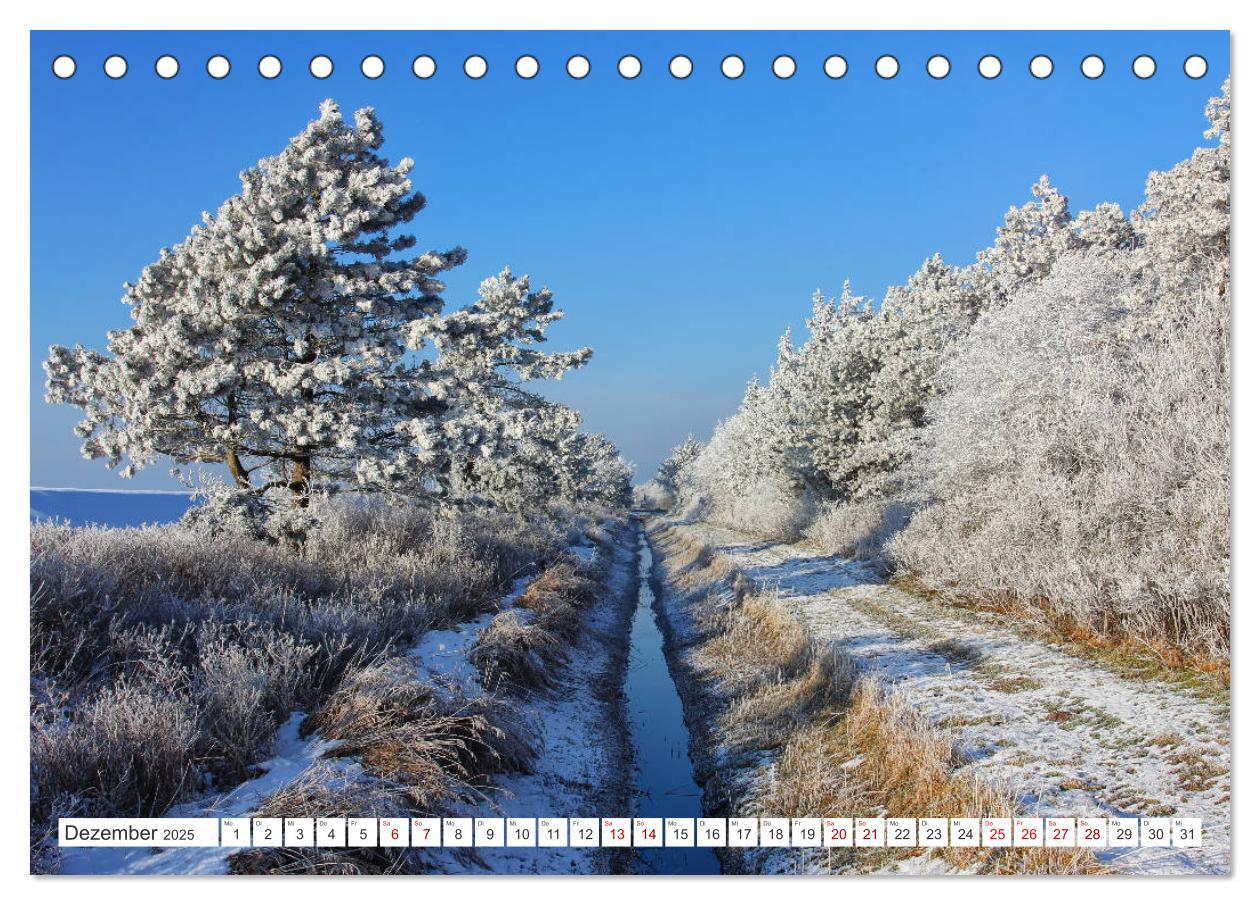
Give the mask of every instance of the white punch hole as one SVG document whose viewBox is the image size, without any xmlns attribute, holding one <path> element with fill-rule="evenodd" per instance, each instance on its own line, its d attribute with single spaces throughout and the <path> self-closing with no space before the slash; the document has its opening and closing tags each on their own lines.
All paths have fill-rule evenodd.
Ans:
<svg viewBox="0 0 1260 905">
<path fill-rule="evenodd" d="M 534 78 L 540 72 L 540 65 L 537 59 L 531 55 L 523 55 L 516 60 L 515 67 L 516 74 L 521 78 L 526 80 Z"/>
<path fill-rule="evenodd" d="M 53 60 L 52 65 L 52 70 L 55 76 L 60 79 L 68 79 L 72 77 L 77 70 L 77 64 L 73 57 L 66 55 L 60 55 Z"/>
<path fill-rule="evenodd" d="M 775 76 L 781 79 L 786 79 L 790 78 L 795 74 L 796 68 L 796 61 L 789 55 L 780 55 L 773 60 L 772 65 L 772 70 Z"/>
<path fill-rule="evenodd" d="M 885 54 L 876 59 L 875 70 L 878 76 L 883 79 L 891 79 L 897 76 L 899 72 L 900 66 L 899 62 L 895 56 Z"/>
<path fill-rule="evenodd" d="M 418 55 L 413 59 L 412 66 L 412 72 L 417 78 L 424 79 L 429 79 L 437 72 L 437 66 L 435 61 L 431 56 L 425 55 Z"/>
<path fill-rule="evenodd" d="M 217 80 L 225 78 L 230 73 L 231 67 L 230 61 L 225 55 L 213 55 L 207 59 L 206 66 L 206 72 L 212 78 Z"/>
<path fill-rule="evenodd" d="M 334 65 L 330 57 L 323 55 L 316 55 L 309 61 L 309 70 L 311 75 L 317 79 L 326 79 L 333 73 Z"/>
<path fill-rule="evenodd" d="M 274 79 L 280 75 L 283 67 L 280 59 L 274 55 L 264 55 L 258 62 L 258 71 L 261 76 L 266 79 Z"/>
<path fill-rule="evenodd" d="M 123 78 L 126 74 L 128 70 L 128 65 L 126 59 L 119 55 L 111 55 L 104 61 L 103 70 L 108 77 L 115 80 Z"/>
<path fill-rule="evenodd" d="M 948 76 L 952 68 L 949 60 L 946 56 L 937 54 L 929 58 L 926 65 L 926 70 L 930 77 L 937 80 L 942 79 Z"/>
<path fill-rule="evenodd" d="M 1080 68 L 1083 75 L 1088 79 L 1092 80 L 1101 77 L 1105 71 L 1105 62 L 1100 56 L 1091 54 L 1082 59 Z"/>
<path fill-rule="evenodd" d="M 981 76 L 987 79 L 993 79 L 998 77 L 1002 71 L 1002 63 L 999 57 L 992 55 L 985 55 L 978 61 L 978 70 Z"/>
</svg>

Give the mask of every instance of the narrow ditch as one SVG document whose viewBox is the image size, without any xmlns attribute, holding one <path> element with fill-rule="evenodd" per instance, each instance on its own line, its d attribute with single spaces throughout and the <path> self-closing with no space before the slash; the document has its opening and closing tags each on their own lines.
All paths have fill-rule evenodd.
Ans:
<svg viewBox="0 0 1260 905">
<path fill-rule="evenodd" d="M 689 754 L 690 734 L 684 719 L 682 702 L 667 665 L 658 599 L 652 584 L 654 557 L 641 522 L 638 526 L 638 600 L 631 627 L 625 687 L 629 731 L 635 759 L 634 817 L 703 817 L 701 788 L 697 785 Z M 720 874 L 720 864 L 713 849 L 692 847 L 635 848 L 629 871 L 642 874 Z"/>
</svg>

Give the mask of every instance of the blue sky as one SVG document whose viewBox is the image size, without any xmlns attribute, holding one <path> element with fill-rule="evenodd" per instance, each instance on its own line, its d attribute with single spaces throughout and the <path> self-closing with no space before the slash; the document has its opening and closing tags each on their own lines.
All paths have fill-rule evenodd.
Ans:
<svg viewBox="0 0 1260 905">
<path fill-rule="evenodd" d="M 834 294 L 848 276 L 857 291 L 877 298 L 935 252 L 963 264 L 990 240 L 1005 211 L 1045 172 L 1081 209 L 1107 200 L 1135 208 L 1148 171 L 1170 167 L 1204 141 L 1202 108 L 1227 75 L 1230 51 L 1226 32 L 275 32 L 35 32 L 31 40 L 31 481 L 42 486 L 163 488 L 176 485 L 160 465 L 127 482 L 79 456 L 75 410 L 43 403 L 41 363 L 51 342 L 103 348 L 105 331 L 129 323 L 120 287 L 238 187 L 237 172 L 283 147 L 331 96 L 345 110 L 374 105 L 385 124 L 385 155 L 415 159 L 414 183 L 430 201 L 412 227 L 424 247 L 467 246 L 471 260 L 449 277 L 448 305 L 469 301 L 480 279 L 508 265 L 551 287 L 568 317 L 552 331 L 554 347 L 593 346 L 597 355 L 587 368 L 548 388 L 550 396 L 582 410 L 588 428 L 608 434 L 647 478 L 670 447 L 690 432 L 705 438 L 716 420 L 735 410 L 747 379 L 766 370 L 784 327 L 800 332 L 815 287 Z M 593 72 L 581 82 L 567 77 L 563 61 L 576 52 L 590 58 Z M 512 62 L 524 52 L 539 58 L 542 72 L 528 82 L 514 75 Z M 438 74 L 424 82 L 411 75 L 410 60 L 422 52 L 437 59 Z M 938 52 L 952 59 L 953 73 L 939 82 L 925 74 L 926 58 Z M 234 70 L 220 82 L 205 75 L 205 60 L 218 52 L 230 57 Z M 168 52 L 181 60 L 181 73 L 167 82 L 154 75 L 153 60 Z M 64 82 L 51 75 L 50 61 L 63 52 L 76 58 L 80 70 Z M 616 60 L 629 52 L 643 60 L 643 73 L 632 82 L 617 75 Z M 474 52 L 488 59 L 489 73 L 475 82 L 462 74 L 462 60 Z M 878 79 L 872 65 L 882 53 L 898 57 L 902 71 L 892 80 Z M 694 73 L 682 82 L 668 74 L 668 59 L 679 52 L 694 60 Z M 315 53 L 333 57 L 335 73 L 319 82 L 305 68 Z M 829 54 L 843 54 L 850 68 L 843 80 L 827 79 L 821 65 Z M 128 76 L 110 81 L 100 66 L 114 52 L 130 61 Z M 989 52 L 1004 59 L 1002 76 L 985 81 L 975 62 Z M 362 77 L 358 60 L 379 53 L 388 69 L 377 81 Z M 1077 68 L 1087 53 L 1104 57 L 1107 72 L 1091 82 Z M 1138 53 L 1156 58 L 1157 74 L 1139 81 L 1128 67 Z M 267 52 L 283 59 L 281 77 L 263 80 L 255 64 Z M 1193 52 L 1209 61 L 1206 78 L 1189 80 L 1180 65 Z M 796 76 L 780 81 L 769 69 L 779 53 L 797 59 Z M 732 52 L 746 61 L 742 79 L 723 78 L 719 61 Z M 1050 79 L 1033 79 L 1027 61 L 1048 54 L 1057 66 Z"/>
</svg>

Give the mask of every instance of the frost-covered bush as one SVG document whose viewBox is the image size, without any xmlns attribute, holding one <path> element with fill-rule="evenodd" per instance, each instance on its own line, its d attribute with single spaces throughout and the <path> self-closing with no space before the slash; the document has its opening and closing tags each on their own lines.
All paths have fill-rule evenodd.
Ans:
<svg viewBox="0 0 1260 905">
<path fill-rule="evenodd" d="M 72 797 L 81 801 L 83 810 L 94 816 L 159 816 L 194 785 L 196 774 L 193 758 L 197 739 L 196 712 L 190 700 L 131 682 L 103 689 L 74 712 L 47 721 L 33 720 L 31 728 L 31 808 L 34 815 L 56 822 L 50 806 L 56 801 Z"/>
<path fill-rule="evenodd" d="M 276 506 L 275 495 L 230 485 L 218 478 L 207 478 L 198 485 L 192 505 L 181 519 L 181 524 L 210 538 L 215 538 L 224 535 L 264 540 L 275 540 L 268 530 L 268 521 Z"/>
<path fill-rule="evenodd" d="M 983 318 L 947 368 L 950 391 L 933 403 L 916 471 L 929 502 L 889 546 L 901 567 L 946 594 L 1034 601 L 1093 626 L 1215 653 L 1228 650 L 1229 450 L 1228 296 L 1219 298 L 1210 283 L 1181 299 L 1179 317 L 1135 335 L 1133 323 L 1149 323 L 1149 312 L 1162 301 L 1158 280 L 1134 267 L 1129 255 L 1090 253 L 1063 258 L 1041 285 L 1023 290 L 1010 305 Z"/>
<path fill-rule="evenodd" d="M 209 623 L 198 631 L 198 656 L 194 668 L 194 691 L 201 715 L 199 737 L 203 740 L 200 753 L 219 782 L 244 779 L 249 766 L 269 756 L 276 728 L 300 702 L 315 703 L 310 689 L 308 665 L 316 653 L 316 647 L 269 626 Z"/>
<path fill-rule="evenodd" d="M 652 479 L 635 487 L 633 499 L 635 508 L 661 512 L 667 511 L 673 507 L 676 497 L 660 479 Z"/>
<path fill-rule="evenodd" d="M 803 533 L 810 543 L 831 554 L 862 560 L 879 560 L 883 558 L 885 544 L 907 525 L 912 510 L 907 504 L 878 498 L 860 502 L 830 502 L 821 506 L 817 516 Z"/>
<path fill-rule="evenodd" d="M 798 540 L 816 512 L 813 497 L 795 491 L 786 484 L 771 478 L 764 478 L 752 484 L 736 497 L 724 499 L 710 511 L 709 516 L 713 521 L 768 539 L 788 542 Z"/>
</svg>

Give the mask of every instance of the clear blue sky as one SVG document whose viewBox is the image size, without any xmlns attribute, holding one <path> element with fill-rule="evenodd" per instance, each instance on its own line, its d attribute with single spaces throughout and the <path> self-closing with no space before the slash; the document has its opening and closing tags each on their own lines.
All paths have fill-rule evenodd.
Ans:
<svg viewBox="0 0 1260 905">
<path fill-rule="evenodd" d="M 705 438 L 716 420 L 735 410 L 749 376 L 765 372 L 784 327 L 800 330 L 816 286 L 832 294 L 848 276 L 858 292 L 879 297 L 937 250 L 954 263 L 967 263 L 1043 172 L 1080 208 L 1110 199 L 1130 210 L 1140 202 L 1146 173 L 1173 165 L 1202 143 L 1203 106 L 1227 75 L 1230 46 L 1225 32 L 733 32 L 37 33 L 32 34 L 31 263 L 32 484 L 50 486 L 157 488 L 175 486 L 161 465 L 127 482 L 78 455 L 74 410 L 43 403 L 41 363 L 51 342 L 103 348 L 105 331 L 129 323 L 120 287 L 238 187 L 238 171 L 283 147 L 331 96 L 347 111 L 371 104 L 385 121 L 386 156 L 415 158 L 414 183 L 430 202 L 413 227 L 423 247 L 467 246 L 470 262 L 449 276 L 448 305 L 468 301 L 480 279 L 508 264 L 550 286 L 568 317 L 552 331 L 556 348 L 591 344 L 597 355 L 587 368 L 548 388 L 552 397 L 583 410 L 588 428 L 608 434 L 647 478 L 665 453 L 689 432 Z M 939 83 L 924 73 L 925 60 L 937 52 L 953 60 L 953 73 Z M 205 59 L 216 52 L 230 57 L 234 71 L 220 82 L 205 75 Z M 575 52 L 588 56 L 594 69 L 582 82 L 567 77 L 563 62 Z M 281 56 L 285 71 L 271 82 L 258 76 L 255 62 L 266 52 Z M 369 52 L 384 57 L 388 71 L 375 82 L 360 75 L 358 61 Z M 332 56 L 336 72 L 324 82 L 310 77 L 306 63 L 315 53 Z M 66 82 L 52 76 L 50 62 L 62 52 L 76 57 L 80 71 Z M 541 60 L 541 74 L 527 82 L 513 74 L 513 61 L 525 52 Z M 616 74 L 616 59 L 628 52 L 641 57 L 644 73 L 631 82 Z M 154 59 L 166 52 L 181 59 L 181 73 L 167 82 L 154 75 Z M 116 82 L 102 74 L 102 61 L 113 52 L 128 58 L 131 72 Z M 1158 60 L 1157 74 L 1144 82 L 1130 74 L 1130 60 L 1143 52 Z M 668 75 L 667 60 L 679 52 L 692 57 L 696 71 L 683 82 Z M 477 82 L 462 75 L 462 60 L 472 52 L 487 58 L 490 72 Z M 1180 64 L 1192 52 L 1208 59 L 1210 72 L 1198 82 L 1185 77 Z M 1081 76 L 1078 63 L 1087 53 L 1103 56 L 1108 70 L 1095 82 Z M 834 82 L 823 75 L 822 60 L 834 52 L 846 56 L 850 72 Z M 418 52 L 438 60 L 437 76 L 421 82 L 409 70 Z M 996 81 L 980 78 L 975 61 L 991 52 L 1006 64 Z M 872 65 L 885 52 L 902 61 L 896 79 L 879 80 Z M 1049 54 L 1057 70 L 1043 82 L 1028 74 L 1029 58 Z M 748 66 L 742 79 L 725 80 L 718 63 L 733 52 Z M 769 69 L 778 53 L 796 57 L 797 74 L 781 81 Z"/>
</svg>

